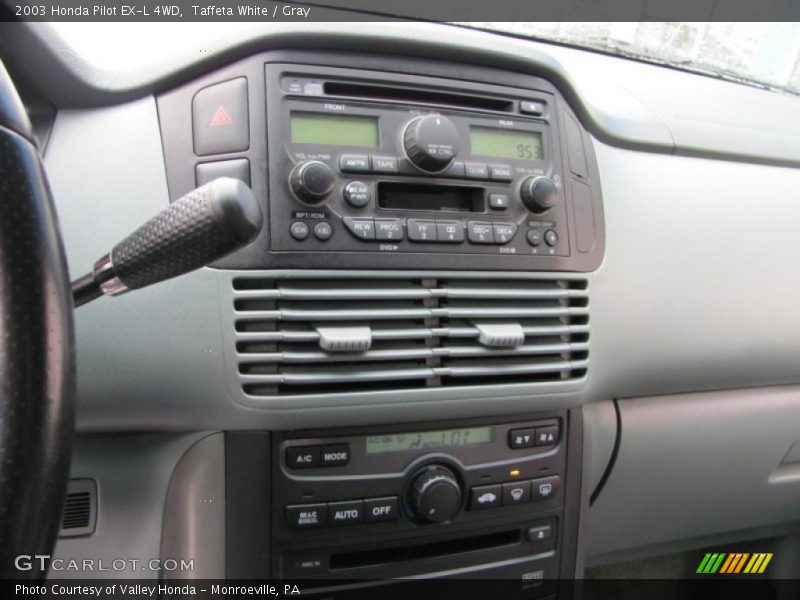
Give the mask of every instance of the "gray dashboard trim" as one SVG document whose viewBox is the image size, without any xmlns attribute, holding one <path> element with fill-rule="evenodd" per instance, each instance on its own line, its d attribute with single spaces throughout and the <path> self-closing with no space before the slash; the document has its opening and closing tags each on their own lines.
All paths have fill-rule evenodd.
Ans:
<svg viewBox="0 0 800 600">
<path fill-rule="evenodd" d="M 800 479 L 773 481 L 770 476 L 792 445 L 800 439 L 800 387 L 786 387 L 640 398 L 620 402 L 623 432 L 619 455 L 603 491 L 590 509 L 587 554 L 599 558 L 628 550 L 643 553 L 649 547 L 744 530 L 796 524 L 800 519 L 797 507 Z"/>
<path fill-rule="evenodd" d="M 53 557 L 67 561 L 74 559 L 80 565 L 84 559 L 102 560 L 107 569 L 114 559 L 137 560 L 143 565 L 150 560 L 159 558 L 164 510 L 164 501 L 174 468 L 186 451 L 208 433 L 178 434 L 157 433 L 152 434 L 98 435 L 79 436 L 75 439 L 70 477 L 75 478 L 91 478 L 97 482 L 98 512 L 95 534 L 85 537 L 63 538 L 58 540 Z M 160 573 L 135 568 L 127 561 L 125 570 L 92 571 L 91 577 L 104 578 L 157 579 Z M 49 574 L 56 578 L 87 578 L 87 572 L 78 570 L 61 570 Z"/>
<path fill-rule="evenodd" d="M 359 52 L 403 56 L 408 61 L 432 57 L 449 62 L 455 74 L 468 63 L 541 76 L 552 81 L 562 92 L 588 130 L 605 143 L 631 149 L 759 163 L 800 166 L 800 122 L 796 97 L 665 67 L 549 44 L 436 23 L 378 22 L 367 28 L 344 28 L 338 23 L 243 23 L 239 32 L 207 41 L 212 50 L 199 58 L 189 22 L 171 32 L 172 52 L 166 52 L 163 60 L 147 66 L 116 71 L 100 68 L 78 54 L 46 23 L 2 24 L 0 42 L 4 57 L 22 73 L 35 73 L 47 96 L 58 107 L 88 107 L 122 103 L 170 88 L 247 55 L 270 49 L 304 49 Z M 187 40 L 184 50 L 174 51 L 182 35 Z M 401 61 L 395 69 L 403 73 L 409 66 Z"/>
</svg>

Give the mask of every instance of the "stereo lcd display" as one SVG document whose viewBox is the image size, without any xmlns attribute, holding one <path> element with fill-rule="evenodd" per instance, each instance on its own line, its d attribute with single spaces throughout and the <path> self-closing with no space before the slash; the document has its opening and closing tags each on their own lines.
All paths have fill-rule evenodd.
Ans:
<svg viewBox="0 0 800 600">
<path fill-rule="evenodd" d="M 492 427 L 487 427 L 472 428 L 437 431 L 416 432 L 369 436 L 366 440 L 366 454 L 380 454 L 402 452 L 417 450 L 425 450 L 476 445 L 492 442 Z"/>
<path fill-rule="evenodd" d="M 541 133 L 530 131 L 510 130 L 473 126 L 470 130 L 470 141 L 472 153 L 474 155 L 522 159 L 543 160 L 543 137 Z"/>
<path fill-rule="evenodd" d="M 377 147 L 379 143 L 378 117 L 353 116 L 347 115 L 301 112 L 292 112 L 290 118 L 290 140 L 294 143 L 300 143 L 365 147 Z"/>
</svg>

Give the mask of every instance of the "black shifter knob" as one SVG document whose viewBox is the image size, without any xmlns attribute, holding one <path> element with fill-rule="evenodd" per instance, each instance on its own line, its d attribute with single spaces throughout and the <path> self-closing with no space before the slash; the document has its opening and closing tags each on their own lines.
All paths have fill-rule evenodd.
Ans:
<svg viewBox="0 0 800 600">
<path fill-rule="evenodd" d="M 228 178 L 219 178 L 193 191 L 176 201 L 120 242 L 105 256 L 97 262 L 92 273 L 73 283 L 72 288 L 75 305 L 79 306 L 103 294 L 116 295 L 129 290 L 141 288 L 192 271 L 226 255 L 253 240 L 260 231 L 262 224 L 261 210 L 250 188 L 239 180 Z"/>
</svg>

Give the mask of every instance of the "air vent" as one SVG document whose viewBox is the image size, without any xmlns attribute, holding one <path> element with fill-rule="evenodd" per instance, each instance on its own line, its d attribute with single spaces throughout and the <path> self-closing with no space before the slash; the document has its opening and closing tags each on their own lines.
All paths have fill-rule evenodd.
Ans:
<svg viewBox="0 0 800 600">
<path fill-rule="evenodd" d="M 234 295 L 236 355 L 242 391 L 251 396 L 282 396 L 344 392 L 565 381 L 583 378 L 588 366 L 589 333 L 587 284 L 585 280 L 536 279 L 272 279 L 239 276 L 233 280 Z"/>
<path fill-rule="evenodd" d="M 74 479 L 69 482 L 67 495 L 62 516 L 61 524 L 60 537 L 73 537 L 93 534 L 95 528 L 97 512 L 96 493 L 96 482 L 91 479 Z"/>
</svg>

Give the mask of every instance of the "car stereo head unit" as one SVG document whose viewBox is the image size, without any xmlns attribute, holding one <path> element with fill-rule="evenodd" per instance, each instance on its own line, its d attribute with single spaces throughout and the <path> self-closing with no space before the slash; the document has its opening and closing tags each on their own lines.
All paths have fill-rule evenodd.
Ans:
<svg viewBox="0 0 800 600">
<path fill-rule="evenodd" d="M 270 248 L 274 253 L 316 252 L 406 256 L 406 266 L 415 267 L 414 255 L 449 255 L 447 266 L 458 266 L 458 255 L 470 257 L 492 257 L 494 266 L 515 264 L 531 267 L 530 258 L 555 259 L 562 269 L 570 256 L 593 253 L 598 242 L 595 219 L 601 215 L 587 169 L 582 178 L 565 168 L 558 119 L 564 109 L 555 94 L 481 86 L 483 94 L 426 87 L 369 83 L 334 70 L 275 64 L 267 65 L 268 131 L 270 166 Z M 581 243 L 577 240 L 574 185 L 584 186 L 578 194 Z M 580 130 L 574 142 L 585 155 Z"/>
<path fill-rule="evenodd" d="M 597 168 L 590 138 L 555 87 L 541 78 L 495 70 L 462 70 L 453 65 L 425 64 L 420 75 L 394 72 L 395 65 L 372 60 L 372 70 L 302 64 L 303 55 L 283 53 L 249 58 L 158 98 L 171 196 L 176 198 L 211 178 L 226 175 L 246 180 L 262 204 L 269 223 L 256 242 L 219 262 L 217 266 L 239 268 L 371 268 L 589 271 L 600 265 L 604 250 L 603 215 Z"/>
</svg>

